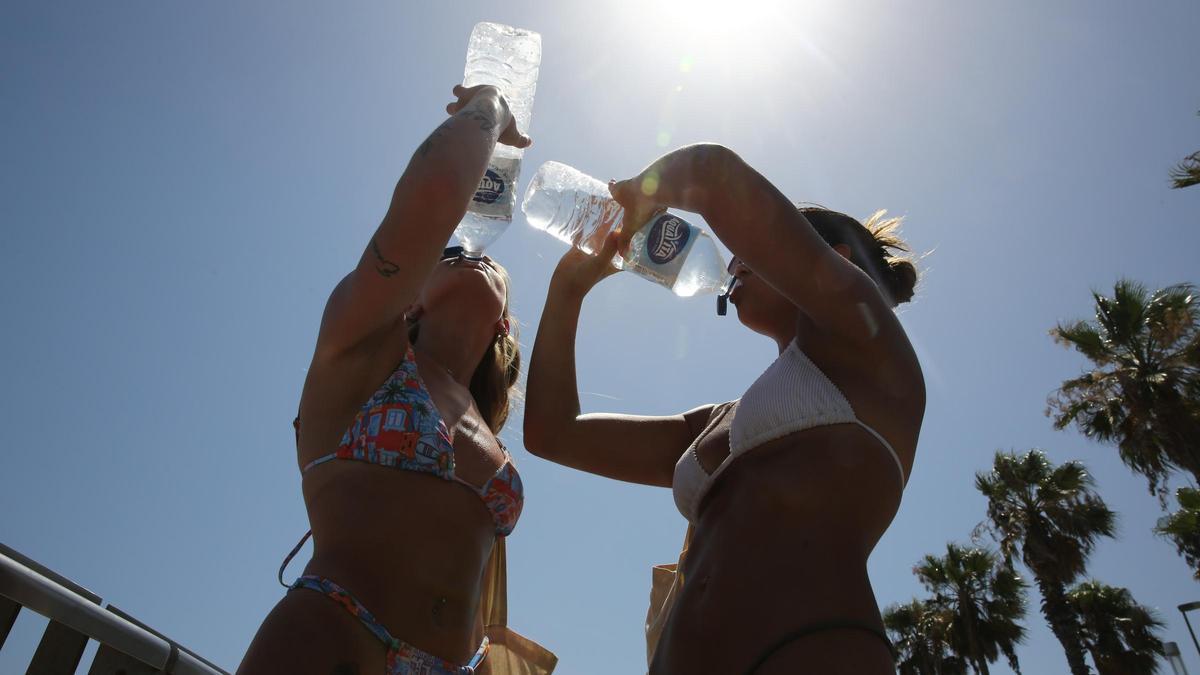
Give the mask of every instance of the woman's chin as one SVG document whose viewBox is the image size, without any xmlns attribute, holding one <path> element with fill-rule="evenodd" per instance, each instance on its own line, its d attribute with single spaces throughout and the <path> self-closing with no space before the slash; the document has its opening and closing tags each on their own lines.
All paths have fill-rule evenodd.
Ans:
<svg viewBox="0 0 1200 675">
<path fill-rule="evenodd" d="M 761 312 L 756 312 L 754 307 L 746 307 L 744 304 L 737 307 L 737 315 L 739 323 L 754 333 L 775 339 L 775 334 L 779 329 L 779 322 L 778 317 L 773 317 L 763 316 Z"/>
<path fill-rule="evenodd" d="M 735 304 L 737 319 L 743 326 L 755 332 L 760 332 L 759 327 L 761 323 L 760 317 L 755 314 L 752 307 L 746 307 L 745 304 Z"/>
<path fill-rule="evenodd" d="M 457 305 L 486 305 L 494 303 L 497 292 L 488 276 L 483 273 L 472 270 L 465 270 L 449 278 L 440 279 L 436 287 L 426 289 L 432 303 L 438 301 L 451 303 Z"/>
</svg>

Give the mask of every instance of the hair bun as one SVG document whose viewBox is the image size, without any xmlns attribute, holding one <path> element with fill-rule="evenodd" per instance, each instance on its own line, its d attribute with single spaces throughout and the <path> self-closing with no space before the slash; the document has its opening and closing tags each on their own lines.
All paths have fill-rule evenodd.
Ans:
<svg viewBox="0 0 1200 675">
<path fill-rule="evenodd" d="M 917 281 L 917 272 L 915 266 L 907 259 L 891 259 L 889 263 L 889 288 L 894 300 L 898 304 L 911 301 Z"/>
</svg>

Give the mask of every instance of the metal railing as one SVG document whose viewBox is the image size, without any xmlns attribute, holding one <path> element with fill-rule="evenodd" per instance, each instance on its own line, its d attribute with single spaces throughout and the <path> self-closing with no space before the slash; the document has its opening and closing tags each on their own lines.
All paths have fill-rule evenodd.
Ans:
<svg viewBox="0 0 1200 675">
<path fill-rule="evenodd" d="M 103 608 L 100 596 L 0 543 L 0 650 L 22 608 L 32 610 L 50 620 L 28 667 L 27 675 L 71 675 L 75 673 L 89 640 L 97 641 L 99 646 L 87 675 L 138 675 L 156 673 L 187 675 L 230 675 L 224 671 L 110 604 Z"/>
</svg>

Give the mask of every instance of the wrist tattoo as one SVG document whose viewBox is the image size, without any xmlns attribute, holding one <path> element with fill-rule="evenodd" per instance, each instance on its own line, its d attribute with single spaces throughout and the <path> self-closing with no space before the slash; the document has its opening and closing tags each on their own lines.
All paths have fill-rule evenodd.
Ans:
<svg viewBox="0 0 1200 675">
<path fill-rule="evenodd" d="M 432 149 L 434 142 L 442 137 L 446 131 L 453 127 L 454 119 L 461 117 L 478 123 L 481 130 L 490 133 L 496 130 L 497 122 L 494 117 L 474 107 L 461 110 L 451 118 L 446 120 L 429 135 L 417 148 L 417 154 L 422 157 L 426 157 Z"/>
<path fill-rule="evenodd" d="M 373 252 L 376 258 L 376 270 L 382 277 L 390 277 L 396 274 L 400 269 L 398 265 L 384 257 L 376 241 L 373 237 L 370 244 Z"/>
<path fill-rule="evenodd" d="M 492 132 L 497 126 L 495 119 L 483 112 L 478 110 L 468 110 L 461 111 L 458 115 L 479 123 L 480 129 L 486 132 Z"/>
</svg>

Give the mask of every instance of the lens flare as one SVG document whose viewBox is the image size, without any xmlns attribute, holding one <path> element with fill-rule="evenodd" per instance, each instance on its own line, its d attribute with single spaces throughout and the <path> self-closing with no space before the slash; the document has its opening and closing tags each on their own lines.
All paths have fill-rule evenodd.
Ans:
<svg viewBox="0 0 1200 675">
<path fill-rule="evenodd" d="M 644 177 L 641 186 L 641 190 L 644 195 L 649 197 L 657 193 L 659 185 L 659 175 L 655 172 L 651 171 Z"/>
</svg>

